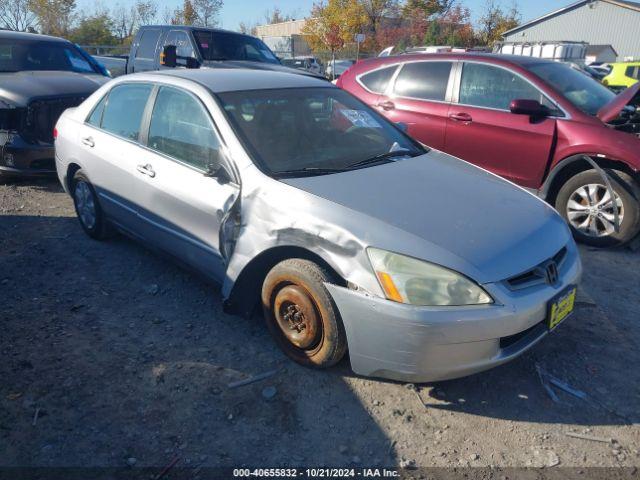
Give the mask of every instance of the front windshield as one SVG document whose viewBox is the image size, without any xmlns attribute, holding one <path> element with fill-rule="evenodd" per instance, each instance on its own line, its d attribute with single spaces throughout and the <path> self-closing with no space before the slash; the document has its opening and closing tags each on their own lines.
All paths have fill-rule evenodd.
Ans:
<svg viewBox="0 0 640 480">
<path fill-rule="evenodd" d="M 246 35 L 229 32 L 213 31 L 195 31 L 194 34 L 201 53 L 204 60 L 214 61 L 235 60 L 261 62 L 266 63 L 279 64 L 280 62 L 270 49 L 260 39 Z"/>
<path fill-rule="evenodd" d="M 555 62 L 550 62 L 530 65 L 528 69 L 552 86 L 575 106 L 584 112 L 591 115 L 596 115 L 599 110 L 611 101 L 616 95 L 597 81 L 580 72 L 566 65 Z"/>
<path fill-rule="evenodd" d="M 420 155 L 425 150 L 382 117 L 345 91 L 335 88 L 297 88 L 293 89 L 261 90 L 232 92 L 217 94 L 236 131 L 246 144 L 256 163 L 269 174 L 296 176 L 296 172 L 302 174 L 319 174 L 348 169 L 369 159 Z"/>
<path fill-rule="evenodd" d="M 82 73 L 96 73 L 94 68 L 80 51 L 74 46 L 68 43 L 26 40 L 6 39 L 0 39 L 0 72 L 35 71 L 70 71 Z"/>
</svg>

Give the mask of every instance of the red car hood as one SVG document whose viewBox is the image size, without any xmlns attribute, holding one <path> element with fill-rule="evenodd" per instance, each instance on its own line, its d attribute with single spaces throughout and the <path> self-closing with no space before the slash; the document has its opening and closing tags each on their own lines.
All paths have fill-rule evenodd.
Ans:
<svg viewBox="0 0 640 480">
<path fill-rule="evenodd" d="M 636 95 L 640 89 L 640 82 L 639 82 L 622 92 L 618 95 L 610 102 L 599 110 L 596 116 L 605 123 L 608 123 L 617 118 L 621 111 Z"/>
</svg>

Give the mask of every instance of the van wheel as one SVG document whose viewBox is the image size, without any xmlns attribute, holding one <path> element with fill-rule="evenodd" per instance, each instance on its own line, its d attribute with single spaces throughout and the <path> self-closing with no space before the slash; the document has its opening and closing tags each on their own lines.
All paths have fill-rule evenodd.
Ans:
<svg viewBox="0 0 640 480">
<path fill-rule="evenodd" d="M 555 206 L 557 210 L 565 219 L 571 228 L 577 241 L 597 247 L 607 247 L 621 245 L 630 241 L 640 232 L 640 188 L 633 178 L 623 172 L 612 170 L 606 170 L 615 194 L 615 200 L 610 194 L 600 174 L 594 170 L 588 170 L 571 177 L 561 188 L 556 198 Z M 620 228 L 618 232 L 615 231 L 615 217 L 614 210 L 617 205 Z"/>
<path fill-rule="evenodd" d="M 86 234 L 92 238 L 98 240 L 104 240 L 110 236 L 111 230 L 100 207 L 95 190 L 82 170 L 78 170 L 74 175 L 72 183 L 72 194 L 75 210 L 80 223 Z"/>
<path fill-rule="evenodd" d="M 326 368 L 334 365 L 341 360 L 347 349 L 346 334 L 337 308 L 323 283 L 336 283 L 331 274 L 313 262 L 301 259 L 290 259 L 279 263 L 268 273 L 263 284 L 261 295 L 264 315 L 269 331 L 283 351 L 292 359 L 302 365 L 319 368 Z"/>
</svg>

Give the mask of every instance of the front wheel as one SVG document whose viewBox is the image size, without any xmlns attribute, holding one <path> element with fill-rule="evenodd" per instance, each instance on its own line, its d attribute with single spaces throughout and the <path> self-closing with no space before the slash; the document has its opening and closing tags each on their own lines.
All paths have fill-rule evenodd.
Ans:
<svg viewBox="0 0 640 480">
<path fill-rule="evenodd" d="M 630 241 L 640 232 L 640 188 L 632 177 L 623 172 L 612 170 L 606 171 L 614 191 L 613 198 L 600 174 L 594 170 L 589 170 L 577 174 L 569 179 L 561 188 L 557 196 L 555 206 L 558 212 L 565 218 L 572 230 L 575 238 L 580 242 L 597 247 L 605 247 L 621 245 Z M 615 232 L 615 211 L 617 207 L 619 231 Z"/>
<path fill-rule="evenodd" d="M 279 263 L 270 271 L 264 281 L 261 295 L 264 315 L 269 331 L 283 351 L 296 362 L 306 366 L 325 368 L 336 364 L 344 355 L 347 347 L 346 334 L 337 308 L 324 284 L 336 281 L 331 274 L 311 261 L 300 259 L 290 259 Z"/>
</svg>

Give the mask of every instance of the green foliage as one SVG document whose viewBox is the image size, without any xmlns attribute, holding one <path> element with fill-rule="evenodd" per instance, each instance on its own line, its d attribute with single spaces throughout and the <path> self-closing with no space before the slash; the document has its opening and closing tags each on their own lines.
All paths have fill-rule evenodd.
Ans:
<svg viewBox="0 0 640 480">
<path fill-rule="evenodd" d="M 72 42 L 83 45 L 114 45 L 118 43 L 118 39 L 112 34 L 114 26 L 112 19 L 106 14 L 100 14 L 94 16 L 85 18 L 81 20 L 77 27 L 70 32 L 69 38 Z"/>
</svg>

